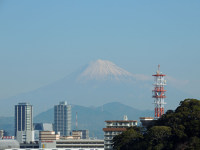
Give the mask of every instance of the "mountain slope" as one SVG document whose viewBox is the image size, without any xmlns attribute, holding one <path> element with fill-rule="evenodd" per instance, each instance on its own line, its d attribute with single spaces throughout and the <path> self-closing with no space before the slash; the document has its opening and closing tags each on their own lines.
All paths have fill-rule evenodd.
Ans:
<svg viewBox="0 0 200 150">
<path fill-rule="evenodd" d="M 78 80 L 83 80 L 81 81 L 90 80 L 120 80 L 124 79 L 128 77 L 133 77 L 133 75 L 127 71 L 119 67 L 113 63 L 109 61 L 105 60 L 100 60 L 100 59 L 96 61 L 89 64 L 87 68 L 79 75 Z"/>
<path fill-rule="evenodd" d="M 138 110 L 126 105 L 122 104 L 118 102 L 112 102 L 99 107 L 87 107 L 75 105 L 72 105 L 72 129 L 76 129 L 75 125 L 76 119 L 76 111 L 78 115 L 78 129 L 89 129 L 90 135 L 92 137 L 104 138 L 103 137 L 103 133 L 102 128 L 106 127 L 105 126 L 105 120 L 122 120 L 124 115 L 127 115 L 129 120 L 138 120 L 139 122 L 139 117 L 144 116 L 152 116 L 153 112 L 148 110 L 144 111 Z M 39 114 L 34 118 L 34 122 L 46 122 L 53 123 L 53 108 L 52 108 L 47 111 Z"/>
<path fill-rule="evenodd" d="M 0 111 L 1 116 L 10 115 L 14 114 L 14 105 L 20 102 L 28 102 L 33 105 L 34 109 L 34 114 L 36 115 L 51 108 L 60 101 L 66 101 L 70 104 L 73 104 L 87 106 L 99 106 L 113 101 L 120 102 L 127 105 L 131 106 L 135 108 L 144 109 L 153 109 L 151 94 L 152 89 L 153 77 L 151 81 L 143 75 L 133 74 L 119 67 L 113 63 L 109 61 L 102 60 L 98 60 L 79 69 L 66 77 L 46 86 L 27 93 L 23 93 L 5 100 L 1 100 Z M 186 93 L 181 92 L 169 85 L 168 84 L 167 91 L 169 86 L 171 92 L 166 92 L 168 106 L 177 106 L 180 100 L 184 98 L 189 97 Z"/>
<path fill-rule="evenodd" d="M 4 130 L 8 133 L 5 135 L 10 135 L 8 136 L 13 135 L 14 135 L 14 117 L 0 117 L 0 130 Z"/>
<path fill-rule="evenodd" d="M 90 133 L 90 137 L 94 137 L 103 138 L 103 133 L 102 128 L 106 127 L 105 126 L 105 120 L 119 120 L 123 119 L 123 115 L 127 115 L 129 120 L 138 120 L 139 122 L 139 117 L 144 116 L 152 116 L 153 112 L 148 110 L 144 111 L 138 110 L 129 106 L 122 104 L 118 102 L 113 102 L 111 103 L 105 104 L 101 106 L 97 107 L 87 107 L 76 105 L 72 105 L 72 130 L 77 128 L 75 124 L 76 120 L 76 111 L 78 115 L 78 129 L 88 129 Z M 54 113 L 54 112 L 53 108 L 48 109 L 48 110 L 41 113 L 34 117 L 33 122 L 36 123 L 53 123 Z M 0 117 L 0 129 L 3 129 L 9 132 L 10 135 L 14 135 L 14 117 Z"/>
</svg>

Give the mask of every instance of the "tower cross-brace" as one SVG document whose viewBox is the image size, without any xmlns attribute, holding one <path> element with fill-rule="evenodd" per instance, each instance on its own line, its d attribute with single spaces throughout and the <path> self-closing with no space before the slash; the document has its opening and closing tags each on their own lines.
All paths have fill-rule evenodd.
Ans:
<svg viewBox="0 0 200 150">
<path fill-rule="evenodd" d="M 165 91 L 164 87 L 166 84 L 165 76 L 167 75 L 161 73 L 160 70 L 160 65 L 158 65 L 158 69 L 156 73 L 157 74 L 151 75 L 154 76 L 154 86 L 153 95 L 152 97 L 154 98 L 155 110 L 155 118 L 160 118 L 164 113 L 164 104 L 166 104 L 164 100 L 166 98 L 165 94 L 166 90 Z"/>
</svg>

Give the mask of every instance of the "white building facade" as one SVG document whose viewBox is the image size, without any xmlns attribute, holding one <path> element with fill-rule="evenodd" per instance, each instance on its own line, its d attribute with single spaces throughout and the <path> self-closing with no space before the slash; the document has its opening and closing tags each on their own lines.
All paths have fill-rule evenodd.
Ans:
<svg viewBox="0 0 200 150">
<path fill-rule="evenodd" d="M 60 135 L 63 136 L 70 136 L 71 128 L 71 105 L 67 105 L 67 102 L 60 102 L 59 105 L 55 105 L 54 108 L 54 130 L 56 133 L 60 132 Z"/>
<path fill-rule="evenodd" d="M 112 150 L 113 148 L 113 138 L 117 135 L 118 135 L 127 130 L 127 128 L 135 126 L 137 126 L 137 121 L 133 120 L 128 120 L 127 115 L 126 117 L 125 115 L 124 120 L 111 120 L 105 121 L 106 123 L 106 128 L 103 128 L 104 134 L 104 149 L 107 150 Z"/>
<path fill-rule="evenodd" d="M 39 142 L 39 147 L 43 149 L 48 148 L 49 148 L 66 149 L 64 150 L 68 149 L 70 150 L 72 149 L 83 150 L 87 149 L 98 150 L 104 150 L 104 142 L 103 140 L 93 139 L 95 140 L 91 139 L 76 139 L 72 140 L 43 140 Z"/>
</svg>

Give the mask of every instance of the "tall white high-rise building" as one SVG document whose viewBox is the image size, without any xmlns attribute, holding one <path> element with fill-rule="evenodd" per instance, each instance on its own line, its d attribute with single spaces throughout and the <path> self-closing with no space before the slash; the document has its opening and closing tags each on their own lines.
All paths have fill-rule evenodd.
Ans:
<svg viewBox="0 0 200 150">
<path fill-rule="evenodd" d="M 56 133 L 60 132 L 60 135 L 63 136 L 70 136 L 71 128 L 71 105 L 67 105 L 67 102 L 60 102 L 59 105 L 55 105 L 54 108 L 54 129 Z"/>
<path fill-rule="evenodd" d="M 23 142 L 29 143 L 33 141 L 34 141 L 34 137 L 33 124 L 33 109 L 32 105 L 31 105 L 27 103 L 18 103 L 18 105 L 15 105 L 15 134 L 16 138 L 19 143 L 25 143 Z"/>
</svg>

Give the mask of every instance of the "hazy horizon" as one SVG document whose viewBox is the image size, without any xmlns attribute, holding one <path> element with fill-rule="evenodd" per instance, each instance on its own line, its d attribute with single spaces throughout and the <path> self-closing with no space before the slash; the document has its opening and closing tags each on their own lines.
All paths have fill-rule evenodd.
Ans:
<svg viewBox="0 0 200 150">
<path fill-rule="evenodd" d="M 0 34 L 0 66 L 1 70 L 0 87 L 0 103 L 11 97 L 47 86 L 69 75 L 86 64 L 99 59 L 111 61 L 120 67 L 135 75 L 139 75 L 153 84 L 153 77 L 150 76 L 155 73 L 157 69 L 157 65 L 161 64 L 161 71 L 166 74 L 168 83 L 175 89 L 189 95 L 193 98 L 200 99 L 199 91 L 200 87 L 200 72 L 199 67 L 200 61 L 199 57 L 200 53 L 200 27 L 200 22 L 199 18 L 200 14 L 200 1 L 185 1 L 181 0 L 175 1 L 131 1 L 133 0 L 121 1 L 116 0 L 108 1 L 103 0 L 101 1 L 63 1 L 51 1 L 47 0 L 41 1 L 16 1 L 12 0 L 8 1 L 2 0 L 0 3 Z M 149 102 L 152 106 L 151 91 L 149 91 L 149 95 L 143 95 L 149 98 Z M 177 96 L 177 102 L 182 100 L 182 94 Z M 171 91 L 168 87 L 166 95 Z M 18 104 L 17 99 L 13 105 Z M 94 100 L 94 105 L 97 104 Z"/>
</svg>

